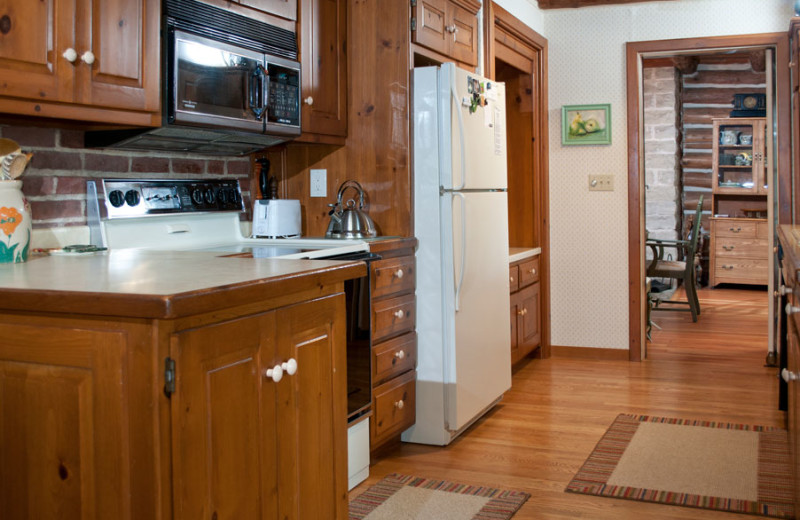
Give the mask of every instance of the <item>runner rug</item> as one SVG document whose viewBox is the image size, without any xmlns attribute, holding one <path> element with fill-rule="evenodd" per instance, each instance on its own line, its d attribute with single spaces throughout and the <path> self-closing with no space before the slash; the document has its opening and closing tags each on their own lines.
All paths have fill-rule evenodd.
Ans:
<svg viewBox="0 0 800 520">
<path fill-rule="evenodd" d="M 528 493 L 478 486 L 474 486 L 439 480 L 434 480 L 394 473 L 389 475 L 350 502 L 350 520 L 499 520 L 510 519 L 529 497 Z"/>
<path fill-rule="evenodd" d="M 758 426 L 626 415 L 618 416 L 565 490 L 571 492 L 668 504 L 770 516 L 780 518 L 794 518 L 788 436 L 786 430 Z"/>
</svg>

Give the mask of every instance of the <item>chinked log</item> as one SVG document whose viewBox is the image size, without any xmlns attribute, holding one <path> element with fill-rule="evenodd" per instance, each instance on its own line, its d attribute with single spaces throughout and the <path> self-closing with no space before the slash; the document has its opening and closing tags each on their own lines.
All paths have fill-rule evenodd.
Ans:
<svg viewBox="0 0 800 520">
<path fill-rule="evenodd" d="M 759 88 L 748 90 L 748 92 L 764 92 L 765 76 L 764 72 L 758 73 L 751 70 L 699 70 L 696 75 L 688 76 L 684 76 L 684 82 L 686 85 L 705 84 L 713 85 L 717 84 L 730 86 L 733 85 L 763 85 Z"/>
<path fill-rule="evenodd" d="M 712 166 L 712 158 L 711 154 L 685 154 L 680 162 L 684 169 L 704 169 L 711 170 Z"/>
<path fill-rule="evenodd" d="M 739 88 L 702 88 L 684 89 L 682 100 L 685 103 L 701 103 L 706 104 L 710 103 L 719 104 L 733 104 L 734 94 L 749 92 L 763 92 L 765 89 L 756 89 L 737 87 Z"/>
<path fill-rule="evenodd" d="M 690 145 L 691 148 L 701 148 L 710 150 L 713 142 L 713 132 L 711 128 L 689 128 L 684 131 L 683 141 L 685 145 Z"/>
<path fill-rule="evenodd" d="M 729 108 L 697 107 L 698 108 L 688 107 L 684 107 L 683 118 L 684 124 L 703 124 L 712 125 L 712 118 L 722 118 L 729 117 L 733 106 Z M 711 132 L 711 128 L 707 131 Z"/>
<path fill-rule="evenodd" d="M 683 186 L 688 187 L 704 188 L 711 189 L 712 187 L 712 172 L 700 172 L 690 171 L 683 173 Z"/>
</svg>

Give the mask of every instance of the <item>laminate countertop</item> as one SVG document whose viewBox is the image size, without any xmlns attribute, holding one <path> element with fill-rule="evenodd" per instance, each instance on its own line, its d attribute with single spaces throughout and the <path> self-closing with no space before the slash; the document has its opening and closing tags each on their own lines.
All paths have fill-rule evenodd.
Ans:
<svg viewBox="0 0 800 520">
<path fill-rule="evenodd" d="M 260 259 L 227 257 L 211 252 L 152 251 L 129 249 L 84 254 L 35 256 L 23 263 L 0 263 L 0 311 L 28 311 L 164 319 L 188 316 L 280 297 L 288 293 L 307 291 L 310 297 L 323 286 L 366 275 L 366 267 L 363 262 L 316 260 Z"/>
</svg>

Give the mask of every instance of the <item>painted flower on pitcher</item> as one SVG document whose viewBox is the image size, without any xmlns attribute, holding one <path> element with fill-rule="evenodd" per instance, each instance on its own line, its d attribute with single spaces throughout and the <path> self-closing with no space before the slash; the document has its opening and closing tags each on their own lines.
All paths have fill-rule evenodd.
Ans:
<svg viewBox="0 0 800 520">
<path fill-rule="evenodd" d="M 15 229 L 23 222 L 23 216 L 16 208 L 0 207 L 0 229 L 5 235 L 10 236 L 14 233 Z"/>
</svg>

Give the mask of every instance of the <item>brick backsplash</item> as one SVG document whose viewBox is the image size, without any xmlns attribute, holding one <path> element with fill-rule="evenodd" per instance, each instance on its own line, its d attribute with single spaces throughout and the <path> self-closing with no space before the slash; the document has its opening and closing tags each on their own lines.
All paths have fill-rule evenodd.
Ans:
<svg viewBox="0 0 800 520">
<path fill-rule="evenodd" d="M 247 213 L 242 215 L 242 219 L 250 219 L 250 205 L 249 180 L 251 165 L 249 157 L 211 157 L 176 153 L 123 151 L 123 150 L 85 148 L 83 131 L 59 128 L 0 125 L 0 137 L 12 139 L 21 145 L 23 152 L 33 152 L 33 157 L 22 177 L 24 194 L 30 202 L 34 228 L 47 228 L 86 225 L 86 181 L 112 177 L 119 178 L 190 178 L 233 177 L 238 179 L 242 188 Z"/>
</svg>

